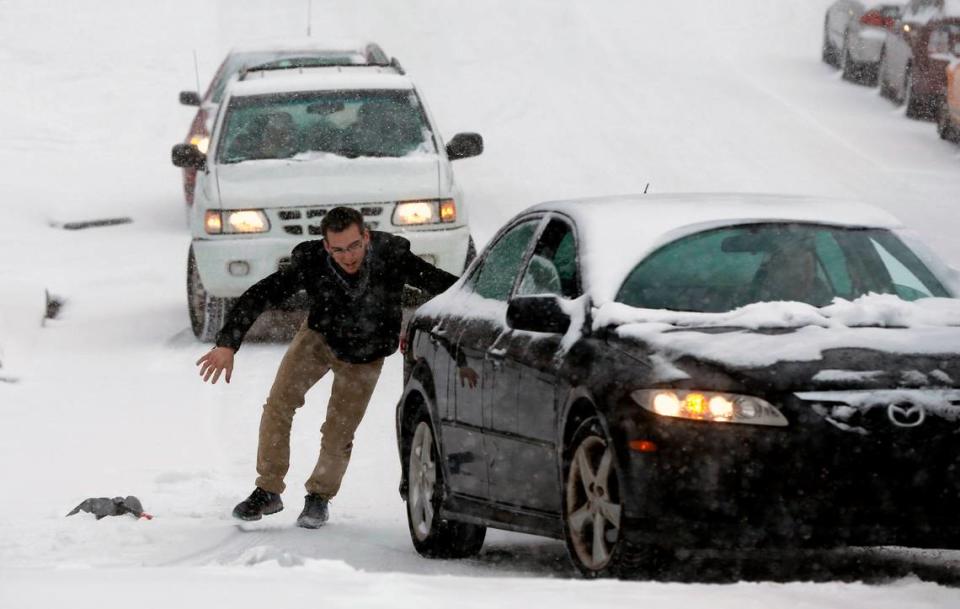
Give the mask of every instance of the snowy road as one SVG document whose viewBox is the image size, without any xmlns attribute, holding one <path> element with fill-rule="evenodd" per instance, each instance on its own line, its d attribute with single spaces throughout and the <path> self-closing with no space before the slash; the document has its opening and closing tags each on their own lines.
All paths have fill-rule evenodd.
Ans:
<svg viewBox="0 0 960 609">
<path fill-rule="evenodd" d="M 202 386 L 192 364 L 205 349 L 189 332 L 185 301 L 186 233 L 177 171 L 169 165 L 169 150 L 185 133 L 192 112 L 176 103 L 176 92 L 194 87 L 192 49 L 198 49 L 205 82 L 228 47 L 255 37 L 296 36 L 305 30 L 306 2 L 75 2 L 0 0 L 0 65 L 5 66 L 0 111 L 0 205 L 6 220 L 0 233 L 0 277 L 47 288 L 67 301 L 60 318 L 40 330 L 0 318 L 3 374 L 0 389 L 0 607 L 94 606 L 99 598 L 136 598 L 138 607 L 201 606 L 301 605 L 307 598 L 328 606 L 519 605 L 566 607 L 634 602 L 682 607 L 943 607 L 960 605 L 960 591 L 933 583 L 960 584 L 960 552 L 861 551 L 797 556 L 687 557 L 675 579 L 695 582 L 706 568 L 731 585 L 580 581 L 573 578 L 561 543 L 492 531 L 480 557 L 465 562 L 420 560 L 411 547 L 397 488 L 399 469 L 391 420 L 401 381 L 401 361 L 391 357 L 356 441 L 353 461 L 327 527 L 315 532 L 294 528 L 304 480 L 314 461 L 329 379 L 317 386 L 295 424 L 286 510 L 250 531 L 238 531 L 228 512 L 252 487 L 258 412 L 284 348 L 267 342 L 244 345 L 232 385 Z M 880 205 L 900 217 L 959 267 L 960 149 L 938 140 L 933 124 L 910 121 L 873 90 L 851 85 L 818 61 L 824 0 L 751 0 L 663 2 L 316 0 L 313 9 L 313 35 L 377 39 L 416 79 L 446 135 L 474 129 L 486 137 L 485 155 L 455 166 L 471 204 L 474 233 L 481 244 L 512 214 L 542 199 L 641 191 L 762 191 L 849 196 Z M 156 520 L 62 518 L 83 497 L 137 494 Z M 68 232 L 49 224 L 90 217 L 133 216 L 131 225 Z M 880 586 L 844 582 L 888 582 Z"/>
</svg>

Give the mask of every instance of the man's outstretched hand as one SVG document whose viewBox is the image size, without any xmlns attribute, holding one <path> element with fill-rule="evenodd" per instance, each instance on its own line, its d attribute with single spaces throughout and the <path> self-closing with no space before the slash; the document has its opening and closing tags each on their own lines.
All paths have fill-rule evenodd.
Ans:
<svg viewBox="0 0 960 609">
<path fill-rule="evenodd" d="M 224 373 L 225 381 L 230 384 L 234 362 L 234 350 L 228 347 L 215 347 L 197 360 L 196 365 L 201 367 L 199 373 L 204 382 L 210 381 L 212 385 L 217 382 L 221 374 Z"/>
</svg>

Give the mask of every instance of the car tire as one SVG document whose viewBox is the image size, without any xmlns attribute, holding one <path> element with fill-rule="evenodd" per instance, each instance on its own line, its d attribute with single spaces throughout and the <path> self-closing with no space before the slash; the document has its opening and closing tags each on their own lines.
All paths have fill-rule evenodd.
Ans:
<svg viewBox="0 0 960 609">
<path fill-rule="evenodd" d="M 943 99 L 939 105 L 937 115 L 937 127 L 940 138 L 946 141 L 954 143 L 960 143 L 960 131 L 952 124 L 949 107 L 947 100 Z"/>
<path fill-rule="evenodd" d="M 426 414 L 421 412 L 412 428 L 408 430 L 406 463 L 407 471 L 407 484 L 406 511 L 409 531 L 414 547 L 420 555 L 430 558 L 465 558 L 476 555 L 482 547 L 487 527 L 442 518 L 440 512 L 443 484 L 442 471 L 433 429 Z"/>
<path fill-rule="evenodd" d="M 837 50 L 830 41 L 828 33 L 829 31 L 828 19 L 825 19 L 824 24 L 822 51 L 822 61 L 827 64 L 833 67 L 839 67 L 839 56 Z"/>
<path fill-rule="evenodd" d="M 922 99 L 917 96 L 914 89 L 914 85 L 913 70 L 912 66 L 908 66 L 904 80 L 904 88 L 902 94 L 902 102 L 905 106 L 906 117 L 917 120 L 924 118 L 925 114 L 925 107 Z"/>
<path fill-rule="evenodd" d="M 197 338 L 204 342 L 213 342 L 225 322 L 226 316 L 233 304 L 234 299 L 213 297 L 204 288 L 198 269 L 194 252 L 191 246 L 188 254 L 187 277 L 187 291 L 188 307 L 192 331 Z"/>
<path fill-rule="evenodd" d="M 887 72 L 888 66 L 886 65 L 887 59 L 886 48 L 881 49 L 881 53 L 877 68 L 877 84 L 879 88 L 879 92 L 881 96 L 889 100 L 893 100 L 894 98 L 890 85 L 885 76 Z"/>
<path fill-rule="evenodd" d="M 847 81 L 855 84 L 864 85 L 872 85 L 876 77 L 870 78 L 871 69 L 869 64 L 860 63 L 855 61 L 851 55 L 849 41 L 849 36 L 845 35 L 843 48 L 841 52 L 841 66 L 842 78 Z"/>
<path fill-rule="evenodd" d="M 614 577 L 635 578 L 655 575 L 653 569 L 658 563 L 659 550 L 652 546 L 633 541 L 623 519 L 625 498 L 621 494 L 621 481 L 614 448 L 598 417 L 589 417 L 578 426 L 564 452 L 563 528 L 568 554 L 575 567 L 587 578 Z"/>
</svg>

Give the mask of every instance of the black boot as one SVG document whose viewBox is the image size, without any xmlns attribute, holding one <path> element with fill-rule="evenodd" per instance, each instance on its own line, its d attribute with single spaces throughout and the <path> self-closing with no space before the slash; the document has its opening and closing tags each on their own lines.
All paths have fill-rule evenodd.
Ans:
<svg viewBox="0 0 960 609">
<path fill-rule="evenodd" d="M 248 498 L 237 505 L 233 511 L 233 517 L 243 520 L 252 521 L 261 519 L 262 515 L 269 515 L 281 511 L 283 508 L 282 500 L 279 494 L 269 492 L 257 487 Z"/>
<path fill-rule="evenodd" d="M 328 501 L 315 494 L 309 494 L 305 496 L 305 504 L 303 510 L 297 520 L 297 525 L 301 527 L 313 529 L 318 528 L 324 524 L 328 519 Z"/>
</svg>

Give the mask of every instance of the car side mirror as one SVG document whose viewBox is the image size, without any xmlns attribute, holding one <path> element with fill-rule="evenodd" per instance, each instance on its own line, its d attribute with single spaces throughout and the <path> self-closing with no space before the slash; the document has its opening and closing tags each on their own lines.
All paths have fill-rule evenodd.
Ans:
<svg viewBox="0 0 960 609">
<path fill-rule="evenodd" d="M 484 147 L 482 135 L 475 133 L 459 133 L 454 136 L 446 146 L 446 150 L 449 160 L 453 160 L 472 157 L 480 155 L 483 151 Z"/>
<path fill-rule="evenodd" d="M 551 295 L 537 295 L 535 296 L 517 296 L 509 301 L 506 316 L 508 326 L 518 330 L 547 333 L 565 333 L 570 326 L 571 318 L 563 309 L 558 297 Z"/>
<path fill-rule="evenodd" d="M 184 143 L 180 143 L 175 145 L 172 149 L 171 156 L 173 165 L 182 168 L 194 168 L 200 170 L 206 170 L 206 155 L 201 152 L 196 146 Z"/>
<path fill-rule="evenodd" d="M 193 106 L 200 106 L 201 102 L 200 97 L 198 93 L 194 91 L 181 91 L 179 95 L 179 100 L 182 105 Z"/>
</svg>

